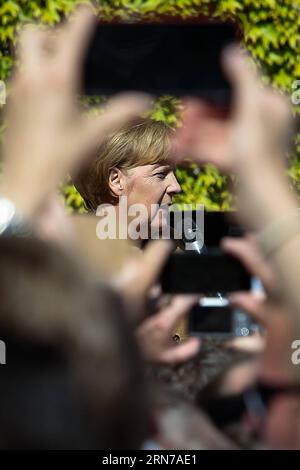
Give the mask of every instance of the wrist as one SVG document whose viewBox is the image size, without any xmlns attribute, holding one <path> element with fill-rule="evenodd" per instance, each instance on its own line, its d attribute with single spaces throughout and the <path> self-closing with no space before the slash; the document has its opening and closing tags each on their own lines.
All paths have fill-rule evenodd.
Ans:
<svg viewBox="0 0 300 470">
<path fill-rule="evenodd" d="M 257 166 L 255 172 L 250 164 L 249 172 L 240 173 L 237 191 L 238 201 L 240 205 L 241 212 L 246 214 L 245 221 L 249 223 L 252 230 L 260 230 L 271 223 L 275 220 L 280 218 L 297 207 L 297 202 L 289 186 L 288 181 L 284 173 L 284 169 L 275 168 L 267 165 Z"/>
<path fill-rule="evenodd" d="M 298 209 L 294 209 L 282 215 L 271 223 L 263 228 L 260 232 L 256 234 L 256 238 L 259 245 L 265 257 L 270 258 L 273 254 L 278 252 L 281 248 L 285 246 L 293 239 L 299 237 L 300 233 L 300 213 Z"/>
</svg>

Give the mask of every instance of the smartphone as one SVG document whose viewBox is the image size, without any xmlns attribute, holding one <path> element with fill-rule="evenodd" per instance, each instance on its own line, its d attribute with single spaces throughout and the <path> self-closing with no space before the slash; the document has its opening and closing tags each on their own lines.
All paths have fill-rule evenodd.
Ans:
<svg viewBox="0 0 300 470">
<path fill-rule="evenodd" d="M 234 337 L 246 337 L 257 330 L 257 325 L 254 325 L 249 315 L 239 309 L 233 308 L 230 306 L 227 299 L 213 298 L 203 298 L 190 311 L 188 323 L 188 333 L 190 336 L 205 337 L 214 337 L 220 339 Z"/>
<path fill-rule="evenodd" d="M 172 253 L 168 259 L 162 272 L 161 281 L 162 291 L 173 294 L 178 293 L 193 293 L 206 294 L 211 296 L 217 293 L 225 294 L 231 292 L 241 290 L 249 290 L 251 286 L 251 278 L 245 267 L 241 264 L 239 260 L 219 249 L 209 249 L 201 255 L 194 252 Z"/>
<path fill-rule="evenodd" d="M 246 230 L 241 225 L 238 219 L 238 213 L 235 211 L 228 211 L 224 212 L 218 211 L 206 211 L 204 216 L 205 238 L 205 242 L 206 246 L 211 247 L 216 247 L 220 245 L 221 240 L 225 237 L 236 237 L 236 238 L 245 236 Z"/>
<path fill-rule="evenodd" d="M 221 240 L 225 237 L 240 237 L 244 236 L 246 232 L 238 221 L 237 212 L 235 211 L 218 212 L 214 211 L 205 211 L 204 209 L 192 210 L 184 210 L 175 208 L 170 213 L 170 226 L 172 230 L 171 234 L 179 247 L 185 251 L 197 251 L 201 254 L 209 247 L 213 248 L 219 247 Z"/>
<path fill-rule="evenodd" d="M 173 24 L 145 23 L 98 24 L 84 65 L 84 95 L 109 95 L 124 91 L 137 91 L 146 92 L 156 95 L 168 94 L 178 96 L 194 95 L 203 97 L 221 104 L 228 104 L 230 100 L 230 85 L 223 72 L 221 64 L 221 53 L 225 46 L 236 41 L 236 29 L 232 24 L 209 22 L 197 24 L 193 23 L 180 22 Z"/>
</svg>

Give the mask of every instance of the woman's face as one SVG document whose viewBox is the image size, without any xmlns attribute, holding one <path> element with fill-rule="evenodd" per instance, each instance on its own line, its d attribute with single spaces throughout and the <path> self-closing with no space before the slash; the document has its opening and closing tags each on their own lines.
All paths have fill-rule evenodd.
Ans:
<svg viewBox="0 0 300 470">
<path fill-rule="evenodd" d="M 172 202 L 173 196 L 177 194 L 182 190 L 174 174 L 174 168 L 165 162 L 161 164 L 156 164 L 140 166 L 129 170 L 124 173 L 123 180 L 124 181 L 122 195 L 127 196 L 128 207 L 134 204 L 143 204 L 148 214 L 148 222 L 151 222 L 152 227 L 154 223 L 158 227 L 162 225 L 160 217 L 157 217 L 157 211 L 155 211 L 155 205 L 171 206 Z"/>
</svg>

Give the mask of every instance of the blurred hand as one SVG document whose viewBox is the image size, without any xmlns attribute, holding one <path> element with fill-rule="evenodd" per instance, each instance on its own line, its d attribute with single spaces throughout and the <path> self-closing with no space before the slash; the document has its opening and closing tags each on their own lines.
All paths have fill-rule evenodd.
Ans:
<svg viewBox="0 0 300 470">
<path fill-rule="evenodd" d="M 36 214 L 33 229 L 35 235 L 41 238 L 52 242 L 57 243 L 66 249 L 70 249 L 75 245 L 77 245 L 77 240 L 73 225 L 72 224 L 69 216 L 63 204 L 58 195 L 52 194 Z"/>
<path fill-rule="evenodd" d="M 267 292 L 271 292 L 275 286 L 275 276 L 271 266 L 265 259 L 261 252 L 254 236 L 252 235 L 248 235 L 241 238 L 225 237 L 221 242 L 222 248 L 228 253 L 239 259 L 241 262 L 253 276 L 259 278 L 262 283 L 264 288 Z"/>
<path fill-rule="evenodd" d="M 201 101 L 193 100 L 186 101 L 186 109 L 183 119 L 183 126 L 176 134 L 174 142 L 175 159 L 179 161 L 183 158 L 189 157 L 200 163 L 211 163 L 228 172 L 238 170 L 240 166 L 252 162 L 260 166 L 265 158 L 273 158 L 280 153 L 286 143 L 290 121 L 290 108 L 287 100 L 271 89 L 263 88 L 259 77 L 251 67 L 247 64 L 246 57 L 237 47 L 230 47 L 225 51 L 223 59 L 223 66 L 228 77 L 233 86 L 233 102 L 230 120 L 219 116 L 215 110 Z"/>
<path fill-rule="evenodd" d="M 114 280 L 113 284 L 121 294 L 125 300 L 137 321 L 142 321 L 151 292 L 158 281 L 160 274 L 167 259 L 174 247 L 173 243 L 167 240 L 158 240 L 149 243 L 143 251 L 138 250 L 125 264 L 122 270 Z"/>
<path fill-rule="evenodd" d="M 223 239 L 222 244 L 223 249 L 238 258 L 245 266 L 252 275 L 258 277 L 261 281 L 266 291 L 270 295 L 266 297 L 260 294 L 249 292 L 240 292 L 231 294 L 229 298 L 231 305 L 244 311 L 265 328 L 265 344 L 257 342 L 257 352 L 263 351 L 260 361 L 260 375 L 262 379 L 273 381 L 282 381 L 290 379 L 291 365 L 291 346 L 292 330 L 291 317 L 290 313 L 282 301 L 274 296 L 276 287 L 275 276 L 273 271 L 260 252 L 259 248 L 255 242 L 255 236 L 248 236 L 242 239 L 228 238 Z"/>
<path fill-rule="evenodd" d="M 264 299 L 258 298 L 252 293 L 235 293 L 230 296 L 230 302 L 235 307 L 241 309 L 253 317 L 253 319 L 265 327 L 266 334 L 265 338 L 266 342 L 260 361 L 260 376 L 262 379 L 281 383 L 286 381 L 290 382 L 292 372 L 291 351 L 292 326 L 290 312 L 281 302 L 270 299 Z"/>
<path fill-rule="evenodd" d="M 221 241 L 221 245 L 224 250 L 238 259 L 247 269 L 253 276 L 259 278 L 266 292 L 272 292 L 274 288 L 275 283 L 273 271 L 262 255 L 256 242 L 255 237 L 250 234 L 242 238 L 236 238 L 226 237 Z M 255 292 L 243 292 L 241 293 L 235 293 L 230 296 L 231 303 L 234 307 L 242 309 L 252 316 L 254 320 L 266 327 L 267 320 L 264 308 L 266 296 L 263 292 L 259 293 Z M 228 342 L 228 346 L 241 350 L 259 353 L 264 349 L 265 344 L 265 340 L 260 333 L 258 333 L 247 338 L 236 338 Z"/>
<path fill-rule="evenodd" d="M 66 24 L 55 29 L 45 29 L 32 25 L 27 27 L 20 33 L 18 55 L 20 65 L 12 80 L 12 88 L 7 107 L 7 130 L 4 142 L 4 168 L 2 194 L 15 202 L 20 213 L 26 216 L 32 216 L 60 181 L 86 157 L 104 137 L 146 109 L 147 103 L 145 96 L 136 94 L 117 97 L 110 101 L 105 112 L 98 116 L 88 116 L 78 110 L 76 103 L 77 96 L 80 90 L 80 69 L 91 33 L 96 20 L 90 7 L 82 6 Z"/>
<path fill-rule="evenodd" d="M 177 326 L 187 315 L 197 300 L 196 296 L 175 296 L 167 307 L 162 308 L 159 312 L 146 318 L 137 330 L 137 338 L 142 352 L 145 358 L 150 362 L 167 363 L 172 363 L 183 362 L 196 355 L 199 350 L 200 344 L 200 340 L 196 338 L 190 338 L 181 343 L 177 343 L 172 339 Z"/>
<path fill-rule="evenodd" d="M 178 325 L 185 317 L 196 300 L 196 296 L 176 296 L 166 305 L 165 298 L 160 299 L 157 312 L 146 317 L 147 305 L 162 269 L 173 248 L 173 243 L 166 240 L 159 240 L 149 243 L 143 252 L 135 253 L 114 281 L 114 286 L 120 292 L 129 308 L 133 321 L 139 324 L 136 333 L 142 352 L 147 360 L 153 362 L 168 363 L 185 361 L 197 353 L 200 345 L 199 340 L 195 338 L 191 338 L 184 342 L 179 344 L 172 339 Z"/>
</svg>

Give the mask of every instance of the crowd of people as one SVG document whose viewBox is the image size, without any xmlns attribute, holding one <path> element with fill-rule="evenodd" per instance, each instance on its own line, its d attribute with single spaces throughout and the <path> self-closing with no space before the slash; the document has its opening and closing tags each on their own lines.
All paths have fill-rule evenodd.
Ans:
<svg viewBox="0 0 300 470">
<path fill-rule="evenodd" d="M 82 62 L 96 20 L 89 7 L 80 7 L 69 21 L 49 30 L 31 24 L 20 32 L 17 53 L 18 66 L 12 75 L 8 102 L 5 108 L 6 127 L 2 151 L 0 211 L 0 338 L 6 345 L 7 363 L 0 366 L 0 449 L 300 449 L 300 364 L 292 359 L 293 345 L 300 337 L 300 254 L 300 223 L 297 199 L 285 177 L 285 164 L 292 124 L 291 110 L 287 99 L 263 85 L 259 76 L 237 46 L 224 50 L 223 65 L 233 88 L 233 102 L 229 119 L 214 117 L 202 101 L 191 98 L 185 102 L 182 126 L 175 131 L 146 117 L 152 98 L 140 93 L 122 94 L 109 100 L 100 114 L 87 116 L 77 104 Z M 136 242 L 122 249 L 123 263 L 118 267 L 114 260 L 119 248 L 100 240 L 85 248 L 87 240 L 60 203 L 58 189 L 63 179 L 70 173 L 90 212 L 95 213 L 100 204 L 112 204 L 117 212 L 120 198 L 126 195 L 129 205 L 143 203 L 147 208 L 153 204 L 169 206 L 180 189 L 173 169 L 188 156 L 198 164 L 213 163 L 223 171 L 237 174 L 236 194 L 239 221 L 251 235 L 223 239 L 222 248 L 239 259 L 253 276 L 261 280 L 265 293 L 235 292 L 230 296 L 230 303 L 251 315 L 262 327 L 260 337 L 223 342 L 211 339 L 173 338 L 177 328 L 200 297 L 193 295 L 162 296 L 158 283 L 163 266 L 174 247 L 170 240 L 155 240 L 143 247 Z M 87 232 L 96 228 L 87 222 L 94 215 L 85 215 L 81 221 Z M 108 276 L 107 263 L 115 264 L 115 271 Z M 161 224 L 160 217 L 142 222 Z"/>
</svg>

